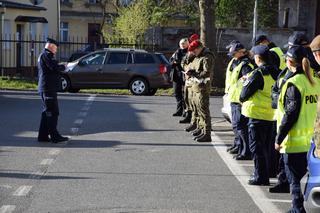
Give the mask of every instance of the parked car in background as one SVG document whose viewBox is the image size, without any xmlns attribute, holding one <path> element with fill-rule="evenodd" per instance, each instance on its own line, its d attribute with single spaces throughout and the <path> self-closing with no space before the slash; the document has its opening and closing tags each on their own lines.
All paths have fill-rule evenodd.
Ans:
<svg viewBox="0 0 320 213">
<path fill-rule="evenodd" d="M 76 60 L 88 54 L 97 50 L 97 49 L 108 48 L 108 44 L 99 44 L 95 46 L 96 45 L 90 44 L 88 45 L 87 45 L 83 48 L 75 52 L 69 57 L 68 62 L 71 62 Z"/>
<path fill-rule="evenodd" d="M 159 53 L 150 53 L 144 50 L 114 48 L 107 48 L 86 55 L 72 62 L 68 62 L 65 72 L 62 73 L 61 83 L 62 91 L 78 92 L 81 89 L 97 89 L 101 88 L 116 89 L 129 89 L 133 95 L 154 95 L 158 88 L 167 88 L 171 87 L 169 76 L 169 73 L 171 68 L 169 62 L 163 54 Z"/>
<path fill-rule="evenodd" d="M 221 110 L 221 112 L 224 118 L 229 122 L 231 122 L 231 108 L 230 103 L 228 98 L 228 94 L 225 94 L 223 97 L 223 106 Z"/>
<path fill-rule="evenodd" d="M 310 152 L 309 150 L 308 157 L 308 172 L 303 178 L 301 181 L 301 188 L 302 192 L 304 195 L 304 206 L 306 210 L 306 212 L 311 213 L 319 213 L 320 211 L 320 156 L 317 156 L 315 152 L 316 148 L 314 143 L 312 141 Z"/>
</svg>

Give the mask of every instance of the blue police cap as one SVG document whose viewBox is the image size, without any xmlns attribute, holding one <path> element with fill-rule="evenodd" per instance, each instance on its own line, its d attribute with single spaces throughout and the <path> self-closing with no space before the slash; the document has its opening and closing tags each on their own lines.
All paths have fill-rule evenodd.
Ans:
<svg viewBox="0 0 320 213">
<path fill-rule="evenodd" d="M 46 43 L 55 44 L 53 45 L 59 46 L 59 43 L 55 40 L 51 38 L 47 38 L 46 41 Z"/>
<path fill-rule="evenodd" d="M 228 55 L 231 56 L 233 56 L 234 53 L 242 49 L 246 49 L 245 48 L 240 42 L 236 42 L 229 45 L 229 51 Z"/>
<path fill-rule="evenodd" d="M 289 49 L 288 50 L 286 54 L 286 56 L 291 58 L 295 59 L 296 62 L 301 63 L 304 57 L 307 57 L 307 54 L 305 48 L 301 46 L 294 46 Z"/>
<path fill-rule="evenodd" d="M 253 40 L 254 45 L 258 45 L 265 40 L 269 40 L 268 39 L 266 35 L 260 35 Z"/>
<path fill-rule="evenodd" d="M 309 41 L 306 35 L 304 35 L 306 34 L 302 32 L 298 32 L 293 34 L 289 37 L 288 42 L 288 47 L 289 45 L 292 46 L 298 46 L 302 45 L 301 46 L 309 44 Z"/>
<path fill-rule="evenodd" d="M 268 46 L 264 45 L 256 45 L 258 46 L 254 46 L 251 50 L 252 51 L 254 55 L 259 55 L 263 56 L 268 55 L 269 51 L 269 50 Z"/>
</svg>

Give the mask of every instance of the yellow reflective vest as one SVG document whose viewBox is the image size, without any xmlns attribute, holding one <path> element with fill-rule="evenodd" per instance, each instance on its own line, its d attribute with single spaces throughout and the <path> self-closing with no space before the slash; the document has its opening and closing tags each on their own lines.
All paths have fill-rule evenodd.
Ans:
<svg viewBox="0 0 320 213">
<path fill-rule="evenodd" d="M 260 68 L 257 68 L 252 74 L 256 72 L 260 72 L 263 77 L 264 82 L 264 86 L 262 90 L 259 90 L 254 93 L 248 100 L 243 103 L 242 108 L 242 114 L 247 117 L 250 118 L 268 121 L 273 121 L 275 118 L 275 111 L 272 107 L 271 91 L 275 81 L 270 74 L 264 76 Z"/>
<path fill-rule="evenodd" d="M 228 94 L 228 98 L 231 104 L 232 103 L 240 103 L 239 99 L 243 86 L 243 82 L 240 78 L 239 80 L 239 75 L 243 66 L 243 65 L 247 64 L 247 62 L 244 61 L 242 62 L 231 71 L 231 67 L 234 60 L 236 60 L 237 59 L 232 59 L 229 63 L 226 74 L 226 84 L 225 93 Z M 254 67 L 252 64 L 248 63 L 248 65 L 253 69 Z"/>
<path fill-rule="evenodd" d="M 279 68 L 280 70 L 284 70 L 286 67 L 286 62 L 284 56 L 284 54 L 280 47 L 276 47 L 272 48 L 269 50 L 275 52 L 278 56 L 280 60 L 280 64 Z"/>
<path fill-rule="evenodd" d="M 278 103 L 277 123 L 278 129 L 281 124 L 283 117 L 285 113 L 284 106 L 284 100 L 287 88 L 289 83 L 293 84 L 299 91 L 301 95 L 301 107 L 298 120 L 291 129 L 281 145 L 280 153 L 297 153 L 308 152 L 310 146 L 310 142 L 313 135 L 314 129 L 314 125 L 316 117 L 316 111 L 317 105 L 318 95 L 320 91 L 320 84 L 316 81 L 314 87 L 310 84 L 305 74 L 301 73 L 294 76 L 286 81 L 281 90 Z"/>
</svg>

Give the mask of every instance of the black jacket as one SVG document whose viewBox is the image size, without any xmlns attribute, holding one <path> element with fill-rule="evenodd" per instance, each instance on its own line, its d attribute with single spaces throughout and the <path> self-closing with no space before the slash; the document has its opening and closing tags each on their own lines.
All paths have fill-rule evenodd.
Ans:
<svg viewBox="0 0 320 213">
<path fill-rule="evenodd" d="M 181 64 L 183 59 L 186 55 L 187 53 L 187 49 L 181 49 L 179 48 L 172 56 L 170 59 L 170 62 L 173 69 L 171 75 L 171 80 L 174 82 L 183 82 L 183 75 L 182 71 L 184 71 Z"/>
<path fill-rule="evenodd" d="M 252 76 L 250 76 L 250 78 L 246 80 L 245 85 L 242 90 L 240 96 L 240 101 L 243 102 L 247 101 L 252 95 L 260 89 L 261 90 L 263 90 L 264 86 L 264 82 L 263 75 L 268 75 L 272 73 L 273 69 L 275 69 L 274 66 L 270 65 L 262 65 L 253 71 Z M 261 72 L 258 71 L 261 70 Z M 262 75 L 261 73 L 262 71 Z"/>
<path fill-rule="evenodd" d="M 288 76 L 287 74 L 288 68 L 285 68 L 284 70 L 280 72 L 279 76 L 278 76 L 276 81 L 272 88 L 271 99 L 272 97 L 272 107 L 273 109 L 277 109 L 278 101 L 279 96 L 281 91 L 281 88 L 284 84 L 290 75 Z M 283 78 L 283 80 L 280 85 L 280 79 Z M 288 72 L 288 74 L 290 73 L 292 72 Z"/>
<path fill-rule="evenodd" d="M 277 135 L 276 139 L 276 143 L 280 145 L 298 119 L 299 117 L 301 106 L 301 94 L 297 88 L 292 84 L 289 83 L 289 84 L 286 91 L 284 99 L 284 107 L 285 113 L 281 122 Z M 299 73 L 303 73 L 303 72 L 302 68 L 298 68 L 297 72 L 293 73 L 292 72 L 288 72 L 285 78 L 289 79 Z"/>
<path fill-rule="evenodd" d="M 59 91 L 61 86 L 60 81 L 61 83 L 60 76 L 60 72 L 65 70 L 65 66 L 63 65 L 59 65 L 57 61 L 54 58 L 54 56 L 52 52 L 47 49 L 44 49 L 44 50 L 40 55 L 38 59 L 38 79 L 39 77 L 38 84 L 38 91 L 41 92 L 55 92 Z"/>
</svg>

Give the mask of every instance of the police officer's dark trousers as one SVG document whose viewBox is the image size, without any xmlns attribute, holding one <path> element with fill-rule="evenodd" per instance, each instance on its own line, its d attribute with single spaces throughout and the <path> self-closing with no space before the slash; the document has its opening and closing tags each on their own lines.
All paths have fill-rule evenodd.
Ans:
<svg viewBox="0 0 320 213">
<path fill-rule="evenodd" d="M 275 120 L 273 123 L 273 130 L 271 139 L 271 143 L 269 143 L 269 171 L 270 177 L 276 177 L 279 171 L 280 171 L 279 164 L 279 160 L 280 156 L 279 152 L 275 150 L 274 145 L 275 140 L 276 136 L 277 127 L 277 123 Z"/>
<path fill-rule="evenodd" d="M 249 143 L 250 151 L 252 152 L 252 156 L 254 161 L 254 177 L 255 181 L 260 182 L 258 183 L 269 185 L 269 151 L 270 143 L 274 142 L 271 140 L 273 131 L 273 121 L 267 121 L 249 118 Z"/>
<path fill-rule="evenodd" d="M 183 94 L 183 90 L 184 86 L 183 81 L 176 81 L 178 82 L 173 82 L 174 95 L 175 95 L 176 100 L 177 104 L 177 108 L 176 112 L 179 113 L 183 113 L 185 106 Z"/>
<path fill-rule="evenodd" d="M 232 121 L 232 125 L 235 136 L 235 144 L 239 149 L 238 155 L 239 154 L 243 156 L 249 156 L 250 154 L 248 139 L 248 127 L 247 129 L 248 120 L 246 117 L 241 114 L 241 105 L 237 103 L 231 103 Z"/>
<path fill-rule="evenodd" d="M 303 176 L 306 174 L 307 170 L 307 153 L 292 153 L 288 154 L 284 154 L 284 159 L 287 176 L 288 179 L 290 184 L 291 189 L 292 201 L 292 206 L 296 213 L 304 213 L 305 211 L 304 207 L 303 206 L 303 201 L 304 201 L 300 186 L 300 182 Z"/>
<path fill-rule="evenodd" d="M 40 92 L 40 94 L 42 102 L 43 110 L 42 109 L 41 119 L 38 137 L 39 140 L 43 140 L 48 139 L 48 135 L 50 135 L 51 139 L 56 137 L 60 135 L 59 134 L 57 130 L 57 125 L 59 113 L 59 110 L 57 97 L 57 93 L 53 92 Z"/>
</svg>

